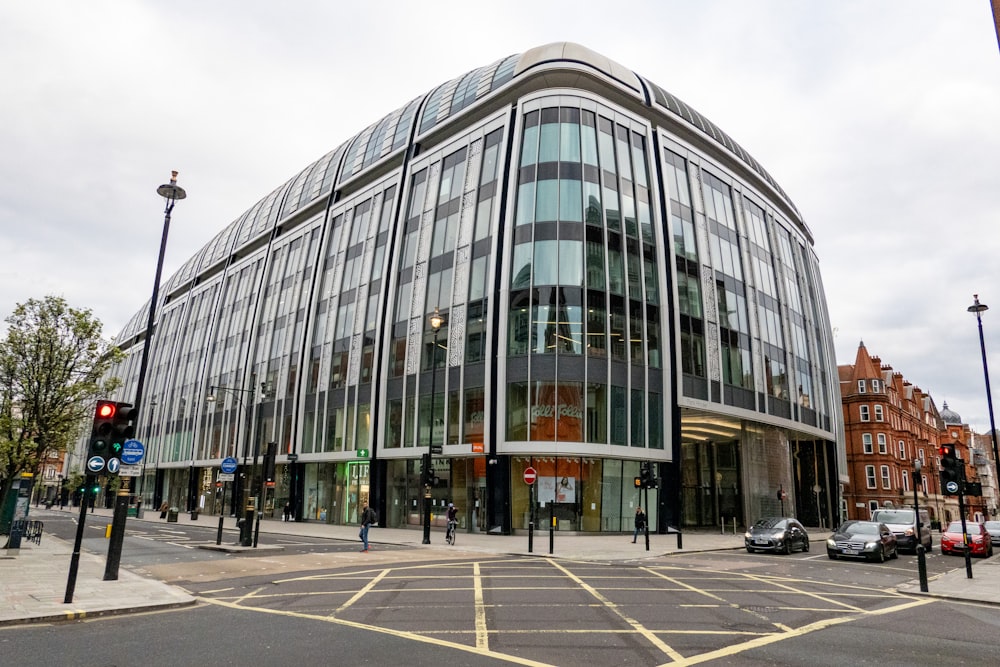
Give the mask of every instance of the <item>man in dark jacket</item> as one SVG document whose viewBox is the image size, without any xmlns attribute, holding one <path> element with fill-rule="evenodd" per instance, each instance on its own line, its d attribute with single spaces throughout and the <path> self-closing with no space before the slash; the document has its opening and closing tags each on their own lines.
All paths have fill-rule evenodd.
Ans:
<svg viewBox="0 0 1000 667">
<path fill-rule="evenodd" d="M 369 529 L 372 523 L 376 521 L 374 510 L 369 507 L 367 503 L 364 503 L 360 521 L 361 521 L 361 528 L 359 534 L 360 539 L 362 540 L 363 546 L 362 552 L 369 552 L 368 533 Z"/>
<path fill-rule="evenodd" d="M 637 507 L 634 522 L 635 527 L 633 535 L 633 543 L 635 543 L 640 532 L 644 531 L 646 524 L 646 516 L 641 507 Z"/>
</svg>

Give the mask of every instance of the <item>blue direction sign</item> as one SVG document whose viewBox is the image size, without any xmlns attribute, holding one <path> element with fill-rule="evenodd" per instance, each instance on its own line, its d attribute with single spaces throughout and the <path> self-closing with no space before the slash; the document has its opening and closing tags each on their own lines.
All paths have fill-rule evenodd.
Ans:
<svg viewBox="0 0 1000 667">
<path fill-rule="evenodd" d="M 100 456 L 92 456 L 87 462 L 87 470 L 92 473 L 97 473 L 104 469 L 105 465 L 105 459 Z"/>
<path fill-rule="evenodd" d="M 107 469 L 110 474 L 117 474 L 121 465 L 119 459 L 115 458 L 110 458 L 107 462 Z"/>
<path fill-rule="evenodd" d="M 231 474 L 236 472 L 237 468 L 237 460 L 232 457 L 226 457 L 221 463 L 221 472 L 227 474 Z"/>
<path fill-rule="evenodd" d="M 144 446 L 140 441 L 133 439 L 129 439 L 124 442 L 120 458 L 122 463 L 129 465 L 134 465 L 140 463 L 144 456 L 145 451 Z"/>
</svg>

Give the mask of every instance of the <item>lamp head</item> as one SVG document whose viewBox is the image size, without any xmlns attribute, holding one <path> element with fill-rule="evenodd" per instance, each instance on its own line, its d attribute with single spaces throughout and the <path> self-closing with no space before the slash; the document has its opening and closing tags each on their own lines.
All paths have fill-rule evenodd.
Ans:
<svg viewBox="0 0 1000 667">
<path fill-rule="evenodd" d="M 967 309 L 968 312 L 973 312 L 977 314 L 977 316 L 982 312 L 988 310 L 988 306 L 979 302 L 978 294 L 974 294 L 974 301 L 973 305 L 969 306 Z"/>
<path fill-rule="evenodd" d="M 177 185 L 177 179 L 178 173 L 175 169 L 171 174 L 170 183 L 161 185 L 157 189 L 157 193 L 162 197 L 170 201 L 176 201 L 186 198 L 186 193 L 184 189 Z"/>
<path fill-rule="evenodd" d="M 444 317 L 439 313 L 439 309 L 436 307 L 433 314 L 430 316 L 429 321 L 431 328 L 435 331 L 439 330 L 444 323 Z"/>
</svg>

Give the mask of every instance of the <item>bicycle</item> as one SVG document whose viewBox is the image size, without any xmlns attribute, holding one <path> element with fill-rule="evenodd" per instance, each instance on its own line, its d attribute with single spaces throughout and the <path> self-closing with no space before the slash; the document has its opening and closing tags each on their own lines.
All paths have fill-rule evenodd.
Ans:
<svg viewBox="0 0 1000 667">
<path fill-rule="evenodd" d="M 457 522 L 456 520 L 452 520 L 447 523 L 446 538 L 445 536 L 446 542 L 450 545 L 455 545 Z"/>
</svg>

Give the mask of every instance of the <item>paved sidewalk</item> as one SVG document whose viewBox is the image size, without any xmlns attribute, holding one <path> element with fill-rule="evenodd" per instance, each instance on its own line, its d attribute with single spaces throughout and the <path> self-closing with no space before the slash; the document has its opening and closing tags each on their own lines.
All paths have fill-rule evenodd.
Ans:
<svg viewBox="0 0 1000 667">
<path fill-rule="evenodd" d="M 17 556 L 0 550 L 0 625 L 58 621 L 192 605 L 198 600 L 180 588 L 140 576 L 120 566 L 118 580 L 103 582 L 106 554 L 81 553 L 72 604 L 64 603 L 73 544 L 44 534 L 39 545 L 24 541 Z M 679 550 L 677 535 L 650 535 L 650 551 L 646 550 L 642 535 L 634 545 L 630 534 L 601 535 L 554 533 L 552 557 L 573 560 L 621 562 L 660 558 L 670 554 L 743 549 L 743 534 L 704 532 L 684 532 Z M 930 582 L 930 596 L 1000 604 L 1000 556 L 975 565 L 974 579 L 967 579 L 962 559 L 954 558 L 955 569 Z M 549 530 L 541 529 L 535 532 L 530 554 L 526 530 L 511 536 L 459 532 L 457 547 L 464 551 L 491 554 L 549 556 Z M 351 542 L 358 542 L 358 526 L 338 526 L 309 522 L 285 522 L 265 519 L 261 522 L 258 551 L 279 549 L 277 536 L 290 536 L 340 539 Z M 390 544 L 426 552 L 438 551 L 443 557 L 451 548 L 444 543 L 443 529 L 433 528 L 430 545 L 422 545 L 422 528 L 406 529 L 373 528 L 368 537 L 376 553 L 380 544 Z M 238 534 L 234 519 L 226 517 L 221 548 L 235 555 L 255 549 L 238 546 Z M 100 509 L 87 515 L 88 530 L 111 523 L 111 510 Z M 178 524 L 196 523 L 209 529 L 218 527 L 218 517 L 202 515 L 195 522 L 187 512 L 178 516 Z M 78 516 L 78 510 L 32 509 L 31 518 L 43 520 L 56 514 Z M 145 512 L 143 519 L 129 517 L 128 525 L 154 524 L 169 525 L 155 512 Z M 812 530 L 814 551 L 821 552 L 828 531 Z M 903 593 L 921 595 L 916 580 L 898 588 Z M 417 554 L 394 550 L 395 558 L 413 558 Z M 204 548 L 218 548 L 212 539 Z"/>
</svg>

